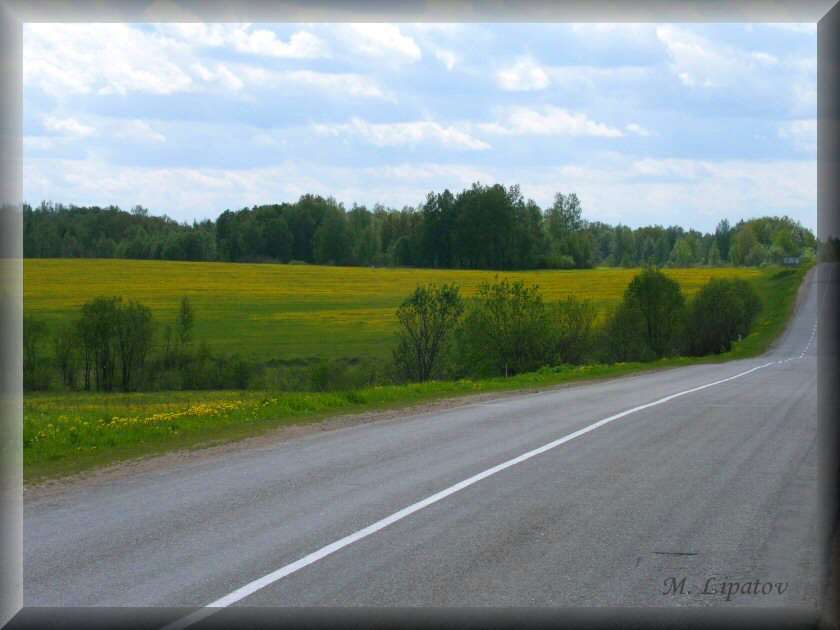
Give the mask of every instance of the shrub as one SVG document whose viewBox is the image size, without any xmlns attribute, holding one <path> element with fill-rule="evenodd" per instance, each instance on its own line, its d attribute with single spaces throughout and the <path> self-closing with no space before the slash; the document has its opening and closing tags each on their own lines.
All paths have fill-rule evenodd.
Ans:
<svg viewBox="0 0 840 630">
<path fill-rule="evenodd" d="M 61 373 L 63 384 L 72 389 L 75 387 L 78 356 L 78 340 L 71 325 L 66 325 L 59 328 L 56 332 L 53 338 L 53 354 L 56 366 Z"/>
<path fill-rule="evenodd" d="M 655 359 L 655 355 L 645 341 L 645 325 L 640 311 L 623 303 L 608 312 L 605 321 L 597 335 L 598 358 L 602 361 L 609 362 L 648 361 Z"/>
<path fill-rule="evenodd" d="M 623 302 L 617 314 L 622 323 L 634 326 L 641 322 L 641 334 L 647 347 L 656 358 L 677 354 L 680 349 L 680 331 L 684 314 L 685 300 L 678 282 L 670 278 L 660 270 L 648 267 L 632 279 L 625 292 Z"/>
<path fill-rule="evenodd" d="M 537 285 L 527 286 L 520 280 L 513 283 L 504 280 L 491 285 L 487 281 L 478 286 L 478 297 L 472 302 L 470 310 L 457 336 L 460 347 L 460 359 L 468 370 L 483 376 L 490 369 L 497 374 L 513 375 L 536 369 L 550 360 L 550 345 L 549 318 Z"/>
<path fill-rule="evenodd" d="M 457 286 L 445 284 L 441 286 L 418 287 L 402 304 L 396 314 L 400 327 L 398 334 L 399 340 L 398 345 L 393 354 L 394 363 L 403 376 L 409 380 L 426 381 L 434 375 L 439 366 L 439 361 L 451 339 L 456 325 L 464 310 L 464 304 Z"/>
<path fill-rule="evenodd" d="M 749 334 L 755 319 L 761 309 L 761 302 L 754 288 L 742 279 L 712 279 L 698 291 L 691 304 L 689 319 L 689 328 L 692 353 L 697 355 L 716 354 L 730 350 L 733 341 Z"/>
<path fill-rule="evenodd" d="M 579 300 L 573 295 L 549 307 L 550 331 L 553 341 L 553 349 L 555 356 L 555 363 L 565 363 L 577 365 L 585 362 L 591 350 L 593 338 L 596 310 L 589 300 Z"/>
<path fill-rule="evenodd" d="M 45 322 L 26 315 L 23 319 L 23 341 L 22 345 L 23 355 L 23 384 L 25 389 L 47 389 L 50 381 L 49 371 L 44 363 L 44 357 L 41 350 L 48 338 L 48 329 Z"/>
</svg>

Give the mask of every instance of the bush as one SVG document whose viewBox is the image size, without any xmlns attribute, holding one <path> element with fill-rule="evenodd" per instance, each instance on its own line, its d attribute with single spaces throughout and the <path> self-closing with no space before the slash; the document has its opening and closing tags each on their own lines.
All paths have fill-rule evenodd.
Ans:
<svg viewBox="0 0 840 630">
<path fill-rule="evenodd" d="M 691 304 L 689 319 L 689 329 L 692 353 L 696 355 L 713 354 L 729 351 L 733 341 L 749 334 L 755 319 L 761 309 L 761 302 L 754 288 L 742 279 L 712 279 L 699 290 Z"/>
<path fill-rule="evenodd" d="M 598 360 L 606 362 L 649 361 L 656 358 L 654 353 L 645 342 L 645 325 L 640 311 L 623 303 L 608 312 L 604 323 L 597 335 Z"/>
<path fill-rule="evenodd" d="M 479 286 L 477 299 L 473 300 L 469 312 L 457 334 L 459 348 L 458 357 L 468 372 L 482 376 L 492 373 L 496 374 L 513 375 L 536 369 L 551 360 L 550 320 L 537 285 L 526 287 L 521 280 L 511 283 L 504 280 L 491 285 L 485 281 Z"/>
<path fill-rule="evenodd" d="M 349 367 L 346 373 L 346 383 L 349 388 L 354 389 L 360 389 L 389 383 L 393 380 L 389 373 L 389 367 L 388 362 L 369 358 L 363 358 L 350 367 Z"/>
<path fill-rule="evenodd" d="M 248 362 L 237 355 L 236 355 L 228 362 L 226 371 L 227 383 L 232 385 L 234 389 L 247 390 L 249 385 L 249 382 L 254 372 L 254 365 Z"/>
<path fill-rule="evenodd" d="M 311 389 L 320 392 L 327 391 L 334 388 L 334 385 L 340 374 L 341 367 L 335 362 L 323 360 L 311 366 L 309 370 L 309 378 Z"/>
<path fill-rule="evenodd" d="M 579 365 L 585 362 L 592 349 L 593 336 L 596 313 L 594 306 L 587 300 L 580 301 L 573 295 L 549 307 L 550 333 L 553 339 L 553 347 L 555 363 L 563 363 Z"/>
<path fill-rule="evenodd" d="M 396 314 L 400 327 L 398 334 L 399 342 L 393 353 L 394 364 L 403 377 L 409 380 L 426 381 L 439 372 L 440 358 L 446 351 L 454 330 L 464 310 L 464 304 L 457 286 L 444 285 L 440 286 L 417 287 L 413 293 L 402 303 Z"/>
<path fill-rule="evenodd" d="M 23 355 L 23 383 L 24 389 L 47 389 L 51 380 L 48 368 L 44 364 L 43 347 L 48 339 L 48 329 L 45 322 L 26 315 L 23 319 L 23 341 L 22 345 Z"/>
<path fill-rule="evenodd" d="M 632 279 L 625 292 L 623 302 L 616 314 L 619 320 L 615 323 L 622 329 L 626 326 L 637 327 L 641 324 L 641 336 L 648 350 L 657 358 L 678 354 L 681 348 L 681 331 L 685 305 L 685 300 L 678 282 L 670 278 L 660 270 L 648 267 Z"/>
</svg>

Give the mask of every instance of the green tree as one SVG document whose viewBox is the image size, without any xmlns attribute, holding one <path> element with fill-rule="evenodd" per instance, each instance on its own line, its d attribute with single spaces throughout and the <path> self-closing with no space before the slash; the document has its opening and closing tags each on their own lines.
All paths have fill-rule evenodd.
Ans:
<svg viewBox="0 0 840 630">
<path fill-rule="evenodd" d="M 195 314 L 190 299 L 185 295 L 181 300 L 176 320 L 176 337 L 178 344 L 178 354 L 182 359 L 185 357 L 189 344 L 192 342 L 195 322 Z"/>
<path fill-rule="evenodd" d="M 116 336 L 117 314 L 122 301 L 120 297 L 106 297 L 102 296 L 94 299 L 82 305 L 81 312 L 80 337 L 86 347 L 84 351 L 91 359 L 96 386 L 98 390 L 109 391 L 113 390 L 116 361 Z"/>
<path fill-rule="evenodd" d="M 639 313 L 643 327 L 643 337 L 647 346 L 656 357 L 665 357 L 678 349 L 680 326 L 685 304 L 685 299 L 678 282 L 670 278 L 659 269 L 648 267 L 633 278 L 626 289 L 623 300 L 626 308 Z"/>
<path fill-rule="evenodd" d="M 56 331 L 53 340 L 53 353 L 56 365 L 59 369 L 62 375 L 62 380 L 65 385 L 72 388 L 75 384 L 79 347 L 78 338 L 72 326 L 63 326 Z"/>
<path fill-rule="evenodd" d="M 690 240 L 685 237 L 679 237 L 676 242 L 671 253 L 670 260 L 671 265 L 677 267 L 690 267 L 694 259 L 694 252 Z"/>
<path fill-rule="evenodd" d="M 552 239 L 556 242 L 561 242 L 568 234 L 579 230 L 582 226 L 582 211 L 580 202 L 576 194 L 572 193 L 567 196 L 557 192 L 555 196 L 553 204 L 546 212 L 547 229 Z"/>
<path fill-rule="evenodd" d="M 136 302 L 130 301 L 128 303 L 121 305 L 117 312 L 116 327 L 116 343 L 120 361 L 122 380 L 122 387 L 124 391 L 130 391 L 132 376 L 135 370 L 142 371 L 149 351 L 151 349 L 153 334 L 153 324 L 151 311 L 148 307 Z"/>
<path fill-rule="evenodd" d="M 756 243 L 749 251 L 745 258 L 743 260 L 743 264 L 751 266 L 759 266 L 770 258 L 770 251 L 768 247 L 761 243 Z"/>
<path fill-rule="evenodd" d="M 749 224 L 743 224 L 736 232 L 734 238 L 734 246 L 730 251 L 730 256 L 733 264 L 738 265 L 750 264 L 746 262 L 748 255 L 756 244 L 756 239 L 755 234 L 752 228 Z"/>
<path fill-rule="evenodd" d="M 554 349 L 558 362 L 573 364 L 582 364 L 586 359 L 592 344 L 596 311 L 590 300 L 579 300 L 576 296 L 572 295 L 551 306 L 549 313 L 551 321 L 551 333 L 554 339 Z"/>
<path fill-rule="evenodd" d="M 791 230 L 787 227 L 781 227 L 776 233 L 772 245 L 780 248 L 782 255 L 788 257 L 799 255 L 799 248 L 795 242 Z"/>
<path fill-rule="evenodd" d="M 519 202 L 521 196 L 518 187 L 512 187 L 507 190 L 501 185 L 483 186 L 475 182 L 470 189 L 464 191 L 457 196 L 454 209 L 457 215 L 457 244 L 459 257 L 463 266 L 471 268 L 502 269 L 512 267 L 516 233 L 515 207 Z"/>
<path fill-rule="evenodd" d="M 266 221 L 263 231 L 265 239 L 266 254 L 270 257 L 281 262 L 286 263 L 291 259 L 293 240 L 292 232 L 289 228 L 287 222 L 280 216 L 276 216 Z"/>
<path fill-rule="evenodd" d="M 720 251 L 717 244 L 717 240 L 713 240 L 709 249 L 708 264 L 711 266 L 719 266 L 721 262 L 721 258 Z"/>
<path fill-rule="evenodd" d="M 83 315 L 73 323 L 72 331 L 78 345 L 78 349 L 83 371 L 84 381 L 84 389 L 90 392 L 92 385 L 92 374 L 95 362 L 93 330 L 88 320 Z"/>
<path fill-rule="evenodd" d="M 755 289 L 744 279 L 712 279 L 701 288 L 692 300 L 689 311 L 689 330 L 692 352 L 697 355 L 716 354 L 730 350 L 733 341 L 748 334 L 761 308 L 761 301 Z"/>
<path fill-rule="evenodd" d="M 344 215 L 338 208 L 330 207 L 321 224 L 315 232 L 314 241 L 315 262 L 322 264 L 334 264 L 341 265 L 345 262 L 350 250 L 346 222 Z"/>
<path fill-rule="evenodd" d="M 491 284 L 485 281 L 479 285 L 477 298 L 469 315 L 465 321 L 465 329 L 462 339 L 471 347 L 468 352 L 473 363 L 492 366 L 496 373 L 513 375 L 534 369 L 547 362 L 549 353 L 549 321 L 538 285 L 526 286 L 521 279 L 511 283 L 507 279 Z"/>
<path fill-rule="evenodd" d="M 605 360 L 621 362 L 653 360 L 655 356 L 645 341 L 645 324 L 640 310 L 623 301 L 616 307 L 608 310 L 604 323 L 599 332 L 599 345 Z"/>
<path fill-rule="evenodd" d="M 715 232 L 715 240 L 717 241 L 721 258 L 726 261 L 730 260 L 730 241 L 732 230 L 728 220 L 724 219 L 717 224 Z"/>
<path fill-rule="evenodd" d="M 46 372 L 41 364 L 43 358 L 41 352 L 43 344 L 47 339 L 48 331 L 46 323 L 27 314 L 23 319 L 23 342 L 22 346 L 24 363 L 23 368 L 24 386 L 28 389 L 38 389 L 43 387 L 43 378 L 37 378 Z"/>
<path fill-rule="evenodd" d="M 394 352 L 394 361 L 404 376 L 411 380 L 426 381 L 435 374 L 441 355 L 452 338 L 453 332 L 464 309 L 464 303 L 457 286 L 445 284 L 439 287 L 432 285 L 417 288 L 401 305 L 396 313 L 400 328 L 398 333 L 399 343 Z"/>
</svg>

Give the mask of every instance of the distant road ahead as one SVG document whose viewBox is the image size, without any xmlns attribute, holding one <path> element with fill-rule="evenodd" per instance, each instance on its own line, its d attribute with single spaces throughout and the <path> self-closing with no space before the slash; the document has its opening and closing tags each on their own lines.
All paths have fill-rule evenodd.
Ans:
<svg viewBox="0 0 840 630">
<path fill-rule="evenodd" d="M 819 563 L 816 511 L 816 322 L 821 288 L 815 280 L 788 330 L 775 349 L 760 358 L 716 365 L 694 366 L 504 399 L 324 433 L 91 487 L 26 504 L 24 527 L 24 601 L 27 606 L 407 606 L 818 606 Z M 738 582 L 740 590 L 765 590 L 760 594 L 734 594 L 728 601 L 720 591 L 723 582 Z M 592 428 L 592 424 L 650 403 L 655 403 Z M 556 441 L 589 427 L 561 444 Z"/>
</svg>

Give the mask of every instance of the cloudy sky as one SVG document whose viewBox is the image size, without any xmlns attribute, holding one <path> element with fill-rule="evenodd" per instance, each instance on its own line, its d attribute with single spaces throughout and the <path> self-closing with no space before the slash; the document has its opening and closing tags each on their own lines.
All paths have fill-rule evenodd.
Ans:
<svg viewBox="0 0 840 630">
<path fill-rule="evenodd" d="M 786 214 L 816 229 L 816 26 L 785 24 L 552 24 L 220 24 L 29 24 L 24 26 L 24 199 L 34 205 L 43 199 L 80 205 L 140 205 L 180 220 L 213 218 L 226 209 L 297 199 L 303 193 L 329 194 L 345 204 L 419 205 L 429 191 L 460 190 L 474 182 L 520 184 L 523 194 L 546 207 L 556 192 L 579 194 L 586 218 L 636 226 L 655 223 L 710 230 L 722 218 L 736 219 L 765 214 Z"/>
</svg>

